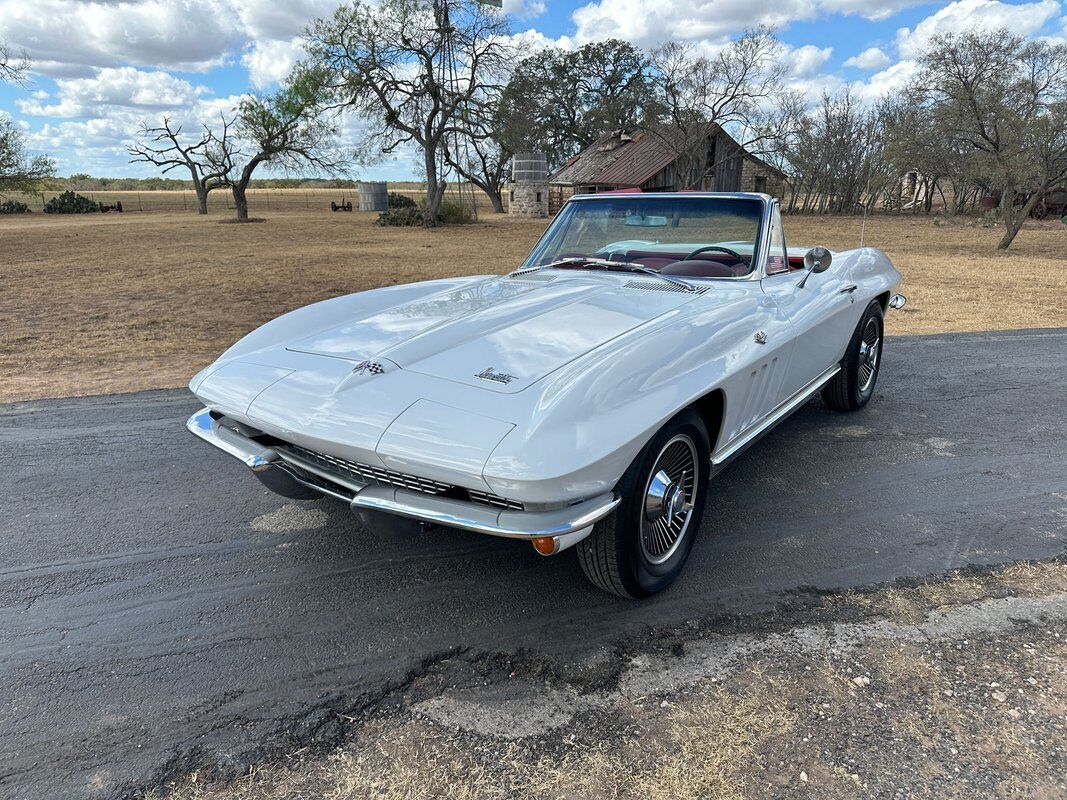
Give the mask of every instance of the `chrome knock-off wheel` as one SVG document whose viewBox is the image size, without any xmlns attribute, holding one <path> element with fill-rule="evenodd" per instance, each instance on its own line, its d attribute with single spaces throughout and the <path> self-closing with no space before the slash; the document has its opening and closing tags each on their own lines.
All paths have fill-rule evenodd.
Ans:
<svg viewBox="0 0 1067 800">
<path fill-rule="evenodd" d="M 881 342 L 878 321 L 873 317 L 868 320 L 863 332 L 859 353 L 859 387 L 861 392 L 867 392 L 874 380 L 877 371 Z"/>
<path fill-rule="evenodd" d="M 696 446 L 690 437 L 679 433 L 665 444 L 654 463 L 645 491 L 640 541 L 643 555 L 652 564 L 662 564 L 673 556 L 686 534 L 693 518 L 695 490 L 699 483 L 699 463 Z"/>
</svg>

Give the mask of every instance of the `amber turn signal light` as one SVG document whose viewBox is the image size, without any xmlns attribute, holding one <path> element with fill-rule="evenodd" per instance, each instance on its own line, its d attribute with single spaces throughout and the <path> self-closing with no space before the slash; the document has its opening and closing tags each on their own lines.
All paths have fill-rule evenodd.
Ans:
<svg viewBox="0 0 1067 800">
<path fill-rule="evenodd" d="M 552 537 L 539 537 L 532 540 L 533 548 L 540 554 L 544 556 L 551 556 L 556 553 L 557 545 L 556 540 Z"/>
</svg>

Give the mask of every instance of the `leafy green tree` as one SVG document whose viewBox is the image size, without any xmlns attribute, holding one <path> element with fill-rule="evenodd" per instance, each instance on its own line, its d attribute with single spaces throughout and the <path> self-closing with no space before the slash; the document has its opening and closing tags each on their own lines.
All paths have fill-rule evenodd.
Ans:
<svg viewBox="0 0 1067 800">
<path fill-rule="evenodd" d="M 10 117 L 0 112 L 0 191 L 19 192 L 36 192 L 42 181 L 54 175 L 55 167 L 53 160 L 43 156 L 33 156 L 27 153 L 25 136 Z M 27 55 L 0 42 L 0 83 L 22 84 L 25 80 L 25 73 L 30 68 Z"/>
<path fill-rule="evenodd" d="M 551 167 L 559 167 L 571 157 L 597 140 L 603 133 L 636 126 L 644 117 L 651 98 L 648 62 L 640 50 L 630 43 L 613 39 L 584 45 L 577 50 L 547 49 L 526 58 L 517 65 L 500 101 L 499 139 L 509 144 L 511 151 L 534 150 L 545 153 Z"/>
<path fill-rule="evenodd" d="M 55 175 L 55 163 L 45 156 L 33 156 L 27 152 L 24 134 L 9 117 L 0 113 L 0 192 L 37 192 L 41 182 Z"/>
<path fill-rule="evenodd" d="M 255 170 L 264 165 L 285 171 L 297 169 L 310 170 L 332 175 L 346 172 L 345 160 L 336 147 L 337 128 L 335 118 L 329 113 L 326 84 L 321 71 L 302 67 L 294 71 L 283 87 L 275 93 L 246 97 L 238 106 L 232 134 L 221 136 L 214 132 L 203 154 L 209 171 L 217 175 L 231 188 L 237 219 L 243 222 L 249 220 L 247 192 Z"/>
</svg>

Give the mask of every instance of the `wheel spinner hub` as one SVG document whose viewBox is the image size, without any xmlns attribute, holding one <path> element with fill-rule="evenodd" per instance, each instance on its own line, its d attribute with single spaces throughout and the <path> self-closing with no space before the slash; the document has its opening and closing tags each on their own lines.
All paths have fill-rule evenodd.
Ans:
<svg viewBox="0 0 1067 800">
<path fill-rule="evenodd" d="M 641 537 L 641 546 L 645 556 L 651 563 L 658 564 L 665 562 L 674 554 L 688 530 L 693 513 L 698 474 L 697 451 L 690 437 L 679 435 L 666 444 L 657 459 L 645 493 Z"/>
<path fill-rule="evenodd" d="M 873 383 L 875 375 L 877 371 L 880 351 L 880 333 L 876 319 L 870 319 L 866 325 L 860 345 L 859 356 L 859 368 L 860 390 L 866 392 Z"/>
</svg>

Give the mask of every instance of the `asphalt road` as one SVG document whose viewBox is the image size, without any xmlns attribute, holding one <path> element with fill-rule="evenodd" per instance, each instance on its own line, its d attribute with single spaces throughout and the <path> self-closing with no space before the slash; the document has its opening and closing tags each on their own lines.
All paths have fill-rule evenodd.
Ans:
<svg viewBox="0 0 1067 800">
<path fill-rule="evenodd" d="M 585 583 L 572 556 L 542 560 L 527 546 L 444 529 L 411 536 L 367 530 L 339 503 L 291 503 L 263 491 L 238 463 L 193 439 L 182 425 L 196 403 L 183 391 L 0 405 L 0 798 L 109 797 L 199 761 L 238 765 L 263 753 L 264 744 L 282 748 L 336 735 L 335 709 L 352 708 L 384 691 L 434 657 L 460 646 L 472 653 L 529 651 L 571 661 L 600 654 L 650 628 L 713 615 L 767 610 L 799 587 L 850 587 L 938 573 L 959 566 L 1054 556 L 1067 550 L 1067 329 L 889 339 L 875 400 L 862 413 L 835 416 L 814 400 L 717 478 L 701 536 L 682 580 L 663 596 L 635 605 L 599 593 Z"/>
</svg>

